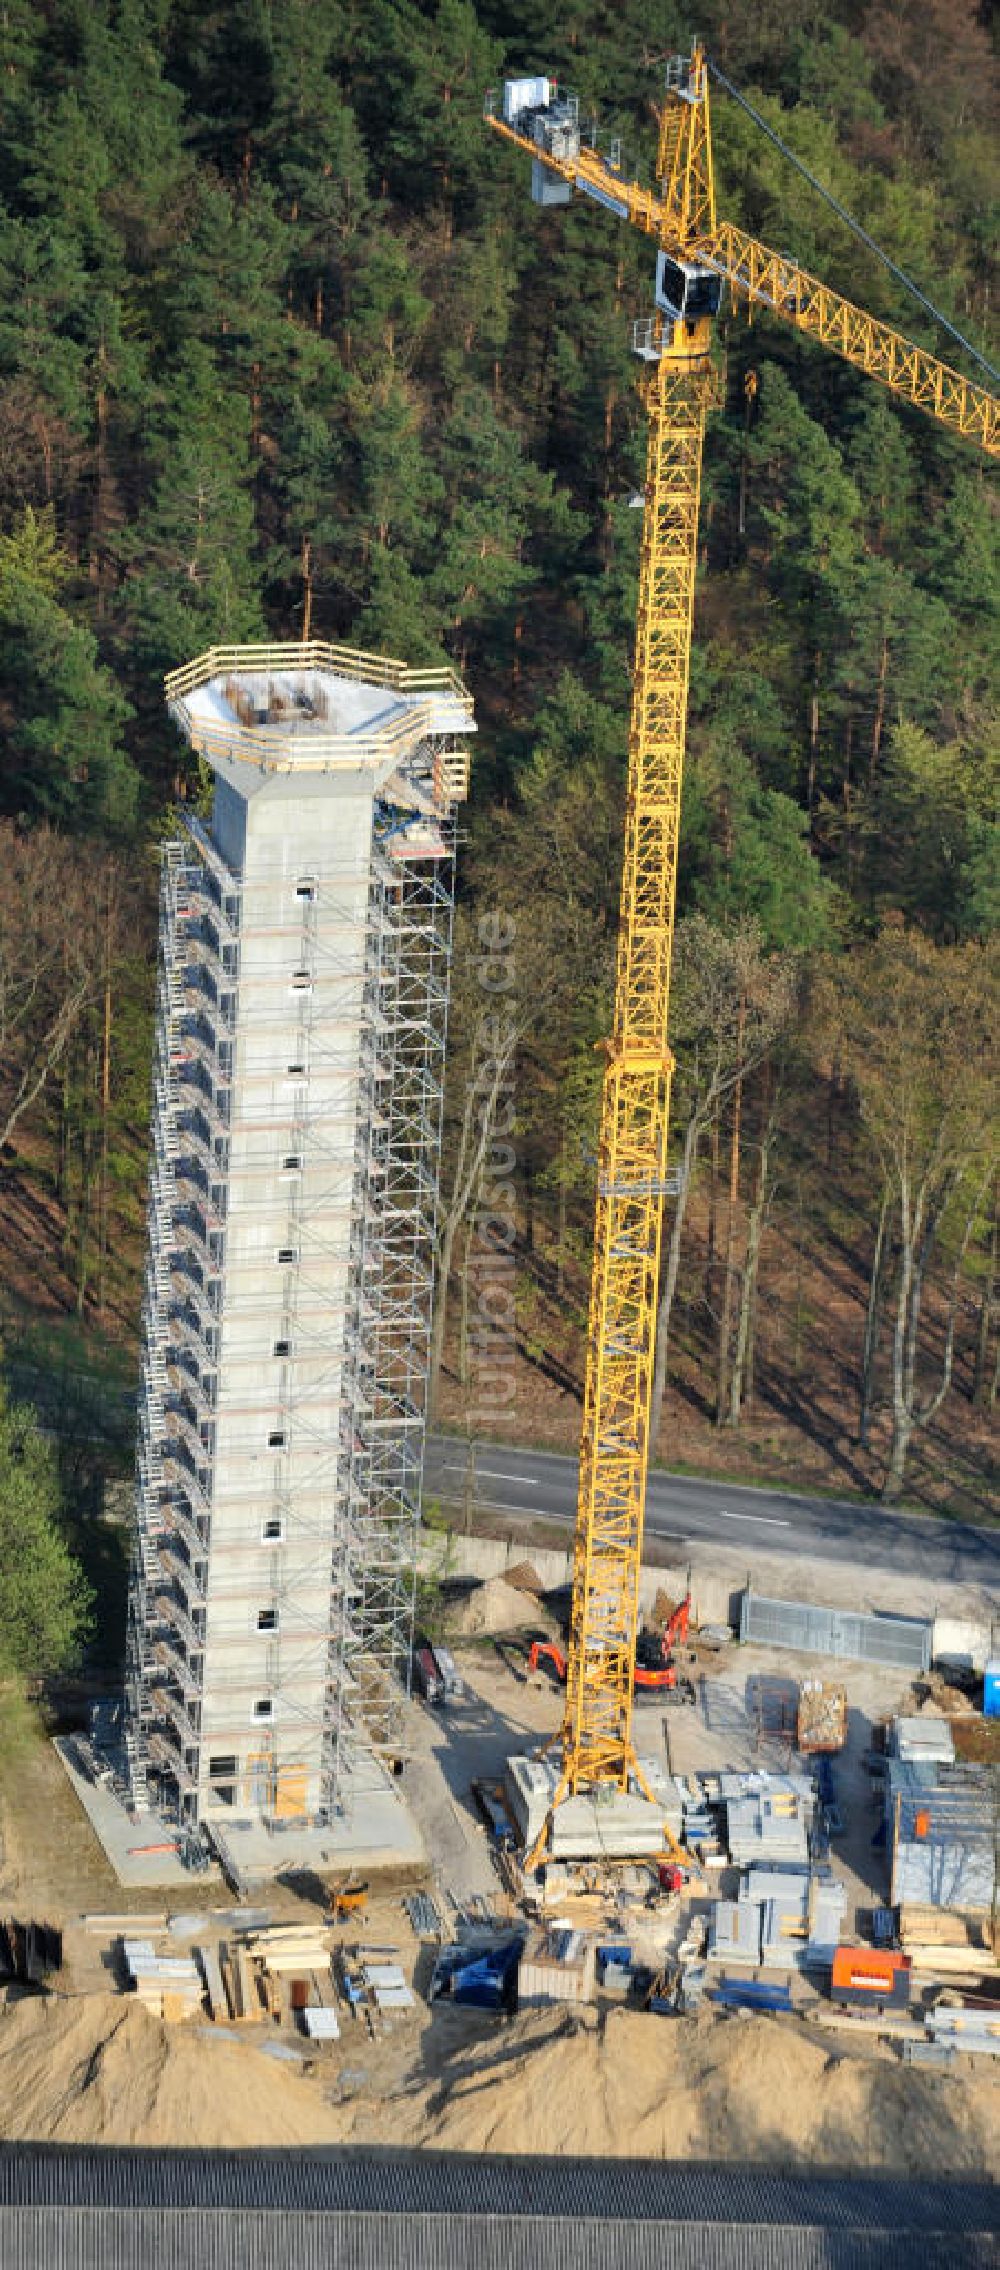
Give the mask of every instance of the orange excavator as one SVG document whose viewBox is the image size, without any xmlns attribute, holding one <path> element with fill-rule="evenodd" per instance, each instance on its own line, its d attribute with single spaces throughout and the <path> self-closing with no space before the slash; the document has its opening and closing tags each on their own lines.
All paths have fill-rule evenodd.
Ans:
<svg viewBox="0 0 1000 2270">
<path fill-rule="evenodd" d="M 642 1631 L 637 1635 L 634 1686 L 636 1693 L 656 1692 L 670 1706 L 694 1706 L 696 1702 L 695 1688 L 690 1679 L 680 1674 L 673 1658 L 673 1647 L 686 1641 L 690 1627 L 691 1598 L 689 1593 L 677 1606 L 661 1631 Z M 544 1662 L 550 1664 L 560 1685 L 566 1682 L 567 1656 L 557 1643 L 537 1640 L 532 1643 L 529 1655 L 529 1673 L 536 1673 Z"/>
</svg>

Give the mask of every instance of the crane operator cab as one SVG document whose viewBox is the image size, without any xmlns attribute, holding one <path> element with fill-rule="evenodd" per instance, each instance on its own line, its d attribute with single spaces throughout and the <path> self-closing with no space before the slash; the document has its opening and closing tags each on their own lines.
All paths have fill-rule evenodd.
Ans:
<svg viewBox="0 0 1000 2270">
<path fill-rule="evenodd" d="M 675 259 L 661 250 L 657 255 L 655 302 L 658 309 L 672 321 L 681 320 L 689 324 L 717 316 L 721 302 L 722 277 L 706 267 Z"/>
</svg>

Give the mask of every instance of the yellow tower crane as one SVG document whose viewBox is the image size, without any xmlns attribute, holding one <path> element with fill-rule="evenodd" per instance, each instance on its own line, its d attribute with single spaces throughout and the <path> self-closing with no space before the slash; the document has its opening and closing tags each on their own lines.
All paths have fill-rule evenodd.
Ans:
<svg viewBox="0 0 1000 2270">
<path fill-rule="evenodd" d="M 672 1061 L 668 1043 L 668 1015 L 703 438 L 707 411 L 718 397 L 710 341 L 724 286 L 737 298 L 764 307 L 991 454 L 1000 453 L 1000 404 L 997 399 L 744 232 L 717 220 L 706 55 L 699 45 L 668 67 L 657 160 L 660 196 L 624 176 L 616 144 L 601 150 L 581 132 L 578 101 L 549 78 L 511 80 L 485 102 L 488 125 L 533 158 L 532 195 L 542 205 L 564 204 L 579 191 L 653 238 L 657 246 L 655 313 L 634 326 L 648 434 L 613 1034 L 606 1044 L 571 1615 L 560 1773 L 552 1805 L 602 1785 L 647 1789 L 633 1748 L 632 1711 Z M 547 1841 L 551 1817 L 525 1863 L 535 1865 Z"/>
</svg>

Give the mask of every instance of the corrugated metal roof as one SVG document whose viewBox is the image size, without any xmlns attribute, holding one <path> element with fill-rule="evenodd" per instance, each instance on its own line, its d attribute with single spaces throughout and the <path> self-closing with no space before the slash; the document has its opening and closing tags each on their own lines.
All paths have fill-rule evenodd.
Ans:
<svg viewBox="0 0 1000 2270">
<path fill-rule="evenodd" d="M 735 2165 L 695 2165 L 648 2161 L 423 2154 L 397 2158 L 375 2151 L 291 2152 L 285 2149 L 224 2152 L 109 2150 L 42 2145 L 0 2145 L 0 2213 L 17 2207 L 192 2211 L 278 2211 L 305 2215 L 356 2214 L 386 2219 L 460 2214 L 521 2220 L 619 2222 L 782 2223 L 843 2231 L 888 2227 L 910 2233 L 995 2231 L 1000 2193 L 990 2185 L 874 2176 L 845 2181 L 838 2176 L 772 2172 Z"/>
</svg>

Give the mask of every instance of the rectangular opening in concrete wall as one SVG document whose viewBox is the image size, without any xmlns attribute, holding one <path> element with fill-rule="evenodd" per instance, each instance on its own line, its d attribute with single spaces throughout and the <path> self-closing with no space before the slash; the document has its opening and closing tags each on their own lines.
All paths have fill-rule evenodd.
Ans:
<svg viewBox="0 0 1000 2270">
<path fill-rule="evenodd" d="M 270 1517 L 262 1524 L 262 1543 L 279 1543 L 283 1541 L 284 1535 L 284 1526 L 280 1517 Z"/>
<path fill-rule="evenodd" d="M 253 1712 L 255 1720 L 266 1720 L 273 1717 L 273 1703 L 272 1698 L 259 1698 L 254 1701 Z"/>
<path fill-rule="evenodd" d="M 289 1356 L 291 1349 L 291 1342 L 287 1339 L 277 1339 L 273 1345 L 273 1352 L 275 1356 L 281 1358 Z"/>
<path fill-rule="evenodd" d="M 316 895 L 316 885 L 314 880 L 303 879 L 296 886 L 296 897 L 301 900 L 310 901 L 314 900 Z"/>
<path fill-rule="evenodd" d="M 285 1430 L 277 1429 L 269 1432 L 268 1437 L 268 1448 L 284 1447 L 286 1440 Z"/>
<path fill-rule="evenodd" d="M 281 1172 L 287 1175 L 298 1174 L 302 1169 L 303 1162 L 301 1154 L 294 1153 L 287 1155 L 283 1158 Z"/>
<path fill-rule="evenodd" d="M 259 1609 L 257 1615 L 257 1627 L 259 1631 L 273 1631 L 278 1629 L 279 1620 L 278 1609 L 271 1607 Z"/>
<path fill-rule="evenodd" d="M 293 994 L 311 993 L 313 988 L 313 981 L 309 972 L 303 969 L 299 969 L 294 972 L 291 980 L 290 989 Z"/>
<path fill-rule="evenodd" d="M 298 1260 L 298 1250 L 289 1246 L 277 1249 L 276 1258 L 278 1264 L 284 1266 L 296 1264 Z"/>
</svg>

